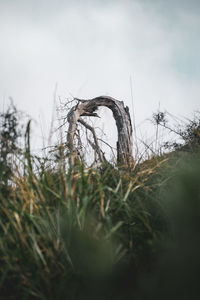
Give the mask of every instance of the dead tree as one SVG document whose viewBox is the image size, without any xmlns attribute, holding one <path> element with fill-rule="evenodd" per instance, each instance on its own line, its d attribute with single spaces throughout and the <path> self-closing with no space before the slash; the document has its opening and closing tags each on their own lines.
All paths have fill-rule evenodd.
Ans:
<svg viewBox="0 0 200 300">
<path fill-rule="evenodd" d="M 111 97 L 105 96 L 101 96 L 89 100 L 85 100 L 74 98 L 78 101 L 77 105 L 73 106 L 69 112 L 67 118 L 69 125 L 67 136 L 67 144 L 70 154 L 70 162 L 73 166 L 76 153 L 76 149 L 74 145 L 74 139 L 77 128 L 79 122 L 84 126 L 91 131 L 93 135 L 94 141 L 93 147 L 98 155 L 101 162 L 104 162 L 104 157 L 98 143 L 98 140 L 93 127 L 88 124 L 80 118 L 84 116 L 93 117 L 99 117 L 96 112 L 99 106 L 103 106 L 107 107 L 112 110 L 113 114 L 116 124 L 118 133 L 117 150 L 117 162 L 121 164 L 129 165 L 133 163 L 132 146 L 133 148 L 132 133 L 132 129 L 131 120 L 128 107 L 125 107 L 123 101 L 119 101 Z"/>
</svg>

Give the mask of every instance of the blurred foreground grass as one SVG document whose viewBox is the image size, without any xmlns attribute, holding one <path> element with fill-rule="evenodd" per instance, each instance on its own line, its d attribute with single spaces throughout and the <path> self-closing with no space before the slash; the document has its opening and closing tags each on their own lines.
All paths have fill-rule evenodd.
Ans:
<svg viewBox="0 0 200 300">
<path fill-rule="evenodd" d="M 76 165 L 73 170 L 66 170 L 65 160 L 59 159 L 52 165 L 48 159 L 33 157 L 30 152 L 30 134 L 27 126 L 27 139 L 26 148 L 17 164 L 13 159 L 13 167 L 8 179 L 2 178 L 0 185 L 0 299 L 199 299 L 200 287 L 200 153 L 197 149 L 193 152 L 184 152 L 178 151 L 148 160 L 131 168 L 115 167 L 109 164 L 94 168 L 87 168 L 81 163 Z"/>
</svg>

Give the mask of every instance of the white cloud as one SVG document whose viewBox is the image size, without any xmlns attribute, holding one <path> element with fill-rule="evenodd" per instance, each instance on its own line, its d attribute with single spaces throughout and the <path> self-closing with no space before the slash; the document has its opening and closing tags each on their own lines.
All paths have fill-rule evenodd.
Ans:
<svg viewBox="0 0 200 300">
<path fill-rule="evenodd" d="M 196 12 L 196 5 L 192 10 L 182 1 L 182 6 L 174 5 L 174 10 L 170 11 L 171 2 L 159 1 L 124 1 L 98 2 L 76 2 L 66 2 L 61 4 L 53 1 L 29 1 L 29 3 L 21 1 L 9 2 L 0 2 L 1 13 L 0 24 L 1 43 L 0 48 L 0 98 L 12 96 L 19 107 L 38 119 L 38 114 L 42 110 L 46 120 L 50 120 L 54 85 L 58 82 L 58 94 L 64 97 L 69 96 L 69 92 L 76 96 L 87 98 L 91 98 L 102 94 L 106 94 L 124 100 L 131 108 L 131 103 L 129 77 L 132 76 L 136 119 L 136 123 L 139 123 L 157 109 L 159 101 L 162 108 L 169 110 L 174 114 L 186 115 L 199 107 L 199 98 L 200 94 L 199 81 L 200 73 L 190 66 L 200 66 L 199 54 L 200 44 L 197 34 L 200 27 L 200 22 Z"/>
</svg>

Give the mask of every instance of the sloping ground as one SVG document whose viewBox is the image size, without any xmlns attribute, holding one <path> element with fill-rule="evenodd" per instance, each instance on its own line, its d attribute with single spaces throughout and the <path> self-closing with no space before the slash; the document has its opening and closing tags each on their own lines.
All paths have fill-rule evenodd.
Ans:
<svg viewBox="0 0 200 300">
<path fill-rule="evenodd" d="M 60 162 L 56 168 L 47 167 L 48 162 L 31 160 L 32 165 L 37 164 L 37 172 L 30 171 L 36 168 L 30 167 L 30 156 L 23 176 L 16 172 L 8 186 L 1 184 L 0 221 L 0 299 L 196 299 L 199 294 L 200 238 L 200 156 L 198 151 L 195 153 L 175 152 L 163 157 L 156 157 L 131 169 L 117 169 L 107 164 L 98 169 L 85 169 L 83 165 L 76 166 L 73 172 L 65 172 L 64 164 Z"/>
</svg>

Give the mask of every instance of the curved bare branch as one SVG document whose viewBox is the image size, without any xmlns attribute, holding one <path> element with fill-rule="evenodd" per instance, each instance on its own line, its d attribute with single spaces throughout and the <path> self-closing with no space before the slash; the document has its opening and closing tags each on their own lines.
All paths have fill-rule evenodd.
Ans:
<svg viewBox="0 0 200 300">
<path fill-rule="evenodd" d="M 77 129 L 77 124 L 81 117 L 82 116 L 89 116 L 98 117 L 97 113 L 95 113 L 99 106 L 103 106 L 107 107 L 112 110 L 114 118 L 116 123 L 118 133 L 117 150 L 117 159 L 118 163 L 120 163 L 128 165 L 133 163 L 132 149 L 133 145 L 132 136 L 132 129 L 131 120 L 128 107 L 125 107 L 123 102 L 107 96 L 102 96 L 87 100 L 80 99 L 74 98 L 79 101 L 76 106 L 72 107 L 67 116 L 68 121 L 69 123 L 69 127 L 67 135 L 67 142 L 69 149 L 72 154 L 75 152 L 74 145 L 74 136 Z"/>
</svg>

